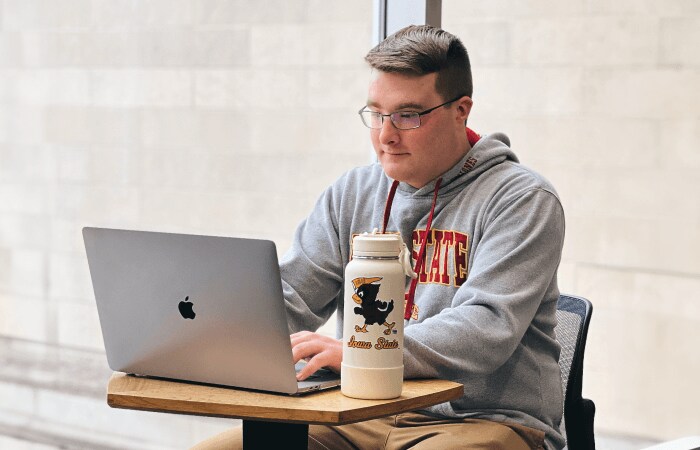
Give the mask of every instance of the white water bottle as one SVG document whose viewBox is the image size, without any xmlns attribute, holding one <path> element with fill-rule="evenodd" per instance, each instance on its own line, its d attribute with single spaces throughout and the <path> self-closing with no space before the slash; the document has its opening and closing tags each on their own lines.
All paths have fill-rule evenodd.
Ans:
<svg viewBox="0 0 700 450">
<path fill-rule="evenodd" d="M 406 275 L 415 276 L 410 266 L 409 253 L 399 234 L 378 234 L 365 233 L 354 238 L 352 259 L 345 269 L 343 344 L 343 358 L 341 366 L 341 392 L 346 396 L 365 399 L 389 399 L 401 396 L 403 381 L 403 356 L 404 302 Z"/>
</svg>

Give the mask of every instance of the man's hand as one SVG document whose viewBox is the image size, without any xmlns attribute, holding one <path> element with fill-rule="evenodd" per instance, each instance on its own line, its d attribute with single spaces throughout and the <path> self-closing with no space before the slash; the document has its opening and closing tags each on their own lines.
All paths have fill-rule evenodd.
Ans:
<svg viewBox="0 0 700 450">
<path fill-rule="evenodd" d="M 307 360 L 307 364 L 297 375 L 297 380 L 302 381 L 319 369 L 324 367 L 339 373 L 342 359 L 342 341 L 315 333 L 308 331 L 303 331 L 290 335 L 294 362 L 295 364 L 302 359 Z"/>
</svg>

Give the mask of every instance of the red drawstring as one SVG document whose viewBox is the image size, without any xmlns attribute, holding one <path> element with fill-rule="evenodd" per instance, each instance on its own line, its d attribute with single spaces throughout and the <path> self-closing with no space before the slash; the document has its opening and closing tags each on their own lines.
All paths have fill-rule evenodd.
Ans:
<svg viewBox="0 0 700 450">
<path fill-rule="evenodd" d="M 439 178 L 436 182 L 434 192 L 432 204 L 425 231 L 425 235 L 420 248 L 414 271 L 417 275 L 417 277 L 411 280 L 411 283 L 406 301 L 404 316 L 404 320 L 410 320 L 414 301 L 415 292 L 424 264 L 426 244 L 431 230 L 435 207 L 439 190 L 443 178 Z"/>
<path fill-rule="evenodd" d="M 416 287 L 424 264 L 425 248 L 432 225 L 433 216 L 439 190 L 442 182 L 442 178 L 438 178 L 435 185 L 431 209 L 428 218 L 425 232 L 425 236 L 421 244 L 414 271 L 418 276 L 412 279 L 407 298 L 404 316 L 405 320 L 410 320 L 411 312 L 413 306 Z M 385 207 L 382 233 L 386 233 L 386 230 L 395 193 L 399 184 L 399 180 L 395 180 L 392 185 L 389 193 Z"/>
<path fill-rule="evenodd" d="M 386 233 L 386 230 L 390 214 L 391 208 L 396 191 L 399 184 L 399 180 L 394 180 L 389 192 L 386 203 L 385 207 L 383 225 L 382 230 L 382 234 Z"/>
</svg>

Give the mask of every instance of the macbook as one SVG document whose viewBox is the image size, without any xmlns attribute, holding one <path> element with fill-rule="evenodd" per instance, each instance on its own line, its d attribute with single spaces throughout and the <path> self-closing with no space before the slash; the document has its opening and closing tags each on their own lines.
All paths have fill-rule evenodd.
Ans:
<svg viewBox="0 0 700 450">
<path fill-rule="evenodd" d="M 301 383 L 296 380 L 276 249 L 273 241 L 263 240 L 85 227 L 83 236 L 109 366 L 112 370 L 131 374 L 230 386 L 289 394 L 297 394 L 339 385 L 339 375 L 324 369 Z"/>
</svg>

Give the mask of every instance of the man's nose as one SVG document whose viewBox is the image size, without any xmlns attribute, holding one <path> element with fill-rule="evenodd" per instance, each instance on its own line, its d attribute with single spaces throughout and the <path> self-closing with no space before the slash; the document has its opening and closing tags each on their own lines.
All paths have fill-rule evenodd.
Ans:
<svg viewBox="0 0 700 450">
<path fill-rule="evenodd" d="M 394 125 L 389 117 L 384 117 L 381 129 L 379 131 L 379 139 L 380 143 L 386 145 L 390 145 L 398 143 L 399 139 L 399 131 Z"/>
</svg>

